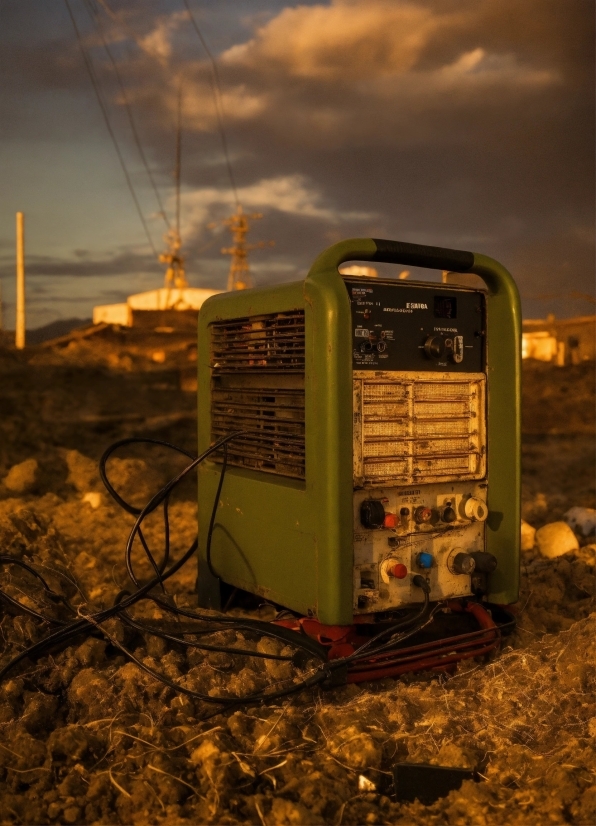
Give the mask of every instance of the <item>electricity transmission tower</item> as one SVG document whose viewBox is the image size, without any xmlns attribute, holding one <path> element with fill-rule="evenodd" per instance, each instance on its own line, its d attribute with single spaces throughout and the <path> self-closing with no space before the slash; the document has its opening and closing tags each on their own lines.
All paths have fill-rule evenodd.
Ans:
<svg viewBox="0 0 596 826">
<path fill-rule="evenodd" d="M 236 213 L 222 222 L 228 226 L 232 234 L 233 246 L 221 250 L 222 254 L 232 255 L 227 287 L 228 291 L 245 289 L 251 287 L 252 283 L 247 256 L 248 252 L 254 249 L 274 246 L 274 241 L 262 241 L 250 244 L 246 242 L 246 236 L 250 229 L 249 220 L 257 220 L 264 216 L 260 213 L 244 214 L 242 206 L 238 204 Z"/>
<path fill-rule="evenodd" d="M 180 229 L 180 189 L 181 167 L 181 108 L 182 98 L 180 85 L 178 92 L 178 109 L 176 143 L 176 159 L 174 176 L 175 180 L 176 214 L 175 227 L 170 229 L 164 238 L 167 244 L 167 251 L 159 256 L 159 261 L 168 265 L 165 277 L 165 287 L 169 290 L 173 288 L 178 289 L 185 289 L 188 285 L 185 274 L 184 259 L 180 253 L 181 244 Z"/>
</svg>

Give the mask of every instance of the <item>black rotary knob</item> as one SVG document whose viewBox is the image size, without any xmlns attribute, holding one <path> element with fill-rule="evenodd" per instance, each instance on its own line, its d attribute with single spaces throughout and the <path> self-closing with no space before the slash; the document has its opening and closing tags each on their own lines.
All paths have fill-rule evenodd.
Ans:
<svg viewBox="0 0 596 826">
<path fill-rule="evenodd" d="M 360 511 L 360 516 L 363 526 L 370 529 L 377 529 L 383 527 L 385 516 L 384 506 L 380 500 L 371 499 L 362 501 Z"/>
<path fill-rule="evenodd" d="M 445 342 L 442 336 L 428 336 L 424 345 L 424 351 L 429 358 L 438 359 L 444 355 L 445 351 Z"/>
<path fill-rule="evenodd" d="M 495 556 L 487 552 L 476 551 L 471 553 L 471 555 L 475 562 L 475 570 L 481 573 L 485 573 L 490 574 L 497 568 L 497 560 Z"/>
<path fill-rule="evenodd" d="M 456 553 L 451 563 L 452 573 L 470 575 L 475 568 L 475 560 L 471 554 L 460 552 L 461 553 Z"/>
</svg>

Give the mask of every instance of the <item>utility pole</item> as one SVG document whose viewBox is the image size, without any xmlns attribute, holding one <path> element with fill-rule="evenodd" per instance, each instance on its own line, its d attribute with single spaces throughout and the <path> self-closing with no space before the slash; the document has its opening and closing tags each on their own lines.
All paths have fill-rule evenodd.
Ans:
<svg viewBox="0 0 596 826">
<path fill-rule="evenodd" d="M 261 213 L 244 214 L 242 206 L 238 204 L 236 213 L 223 222 L 229 227 L 232 234 L 233 246 L 228 248 L 222 248 L 221 252 L 232 256 L 227 287 L 228 291 L 245 289 L 252 286 L 247 255 L 249 251 L 254 249 L 274 246 L 274 241 L 263 241 L 251 244 L 246 244 L 246 236 L 250 229 L 249 219 L 254 220 L 264 217 Z"/>
<path fill-rule="evenodd" d="M 17 349 L 23 349 L 25 346 L 26 319 L 25 314 L 25 280 L 24 257 L 24 214 L 18 211 L 16 214 L 16 315 L 15 338 L 15 345 Z"/>
</svg>

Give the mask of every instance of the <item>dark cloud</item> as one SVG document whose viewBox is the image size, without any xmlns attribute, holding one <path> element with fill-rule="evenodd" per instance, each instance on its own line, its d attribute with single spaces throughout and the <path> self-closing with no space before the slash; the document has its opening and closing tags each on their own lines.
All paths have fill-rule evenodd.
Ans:
<svg viewBox="0 0 596 826">
<path fill-rule="evenodd" d="M 557 313 L 578 311 L 570 292 L 592 290 L 594 97 L 594 7 L 584 0 L 351 0 L 290 5 L 280 0 L 255 1 L 246 19 L 246 4 L 228 0 L 214 6 L 191 3 L 218 56 L 228 136 L 237 183 L 252 206 L 266 213 L 254 236 L 276 239 L 276 249 L 253 256 L 259 282 L 302 276 L 319 249 L 338 237 L 369 234 L 478 250 L 497 257 L 513 270 L 525 295 L 557 294 Z M 113 2 L 121 24 L 101 15 L 134 110 L 139 131 L 165 198 L 172 179 L 176 90 L 180 75 L 184 80 L 183 180 L 187 192 L 198 196 L 185 202 L 185 252 L 202 279 L 222 280 L 226 264 L 218 256 L 219 240 L 206 252 L 200 252 L 212 238 L 204 224 L 223 216 L 233 204 L 214 113 L 209 66 L 179 3 L 162 0 Z M 2 20 L 17 35 L 5 56 L 8 94 L 21 101 L 8 125 L 14 135 L 31 137 L 36 113 L 46 112 L 48 126 L 63 136 L 76 120 L 77 141 L 104 129 L 64 7 L 31 2 L 39 14 L 34 38 L 21 5 L 13 4 Z M 29 272 L 45 276 L 126 274 L 155 270 L 151 259 L 134 251 L 102 256 L 77 249 L 70 260 L 39 257 L 29 262 Z M 72 2 L 92 57 L 118 134 L 130 158 L 135 158 L 115 76 L 83 4 Z M 526 311 L 540 313 L 549 299 L 530 299 Z"/>
<path fill-rule="evenodd" d="M 130 252 L 124 252 L 107 258 L 96 258 L 87 251 L 73 250 L 75 259 L 35 255 L 28 255 L 26 261 L 26 270 L 27 276 L 45 277 L 68 276 L 80 277 L 126 275 L 137 273 L 156 272 L 156 266 L 155 259 L 147 255 Z M 0 259 L 0 277 L 12 277 L 14 273 L 14 259 Z M 81 252 L 85 253 L 82 257 Z"/>
</svg>

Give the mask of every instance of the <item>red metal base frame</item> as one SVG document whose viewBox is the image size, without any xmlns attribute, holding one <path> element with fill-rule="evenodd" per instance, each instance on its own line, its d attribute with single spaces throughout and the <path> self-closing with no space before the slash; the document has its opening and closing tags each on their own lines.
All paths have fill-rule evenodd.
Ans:
<svg viewBox="0 0 596 826">
<path fill-rule="evenodd" d="M 352 683 L 398 676 L 407 673 L 427 671 L 454 673 L 459 661 L 490 654 L 500 646 L 501 632 L 489 613 L 480 603 L 454 600 L 447 605 L 451 612 L 471 614 L 479 626 L 478 630 L 460 634 L 397 650 L 387 651 L 353 663 L 348 666 L 347 682 Z M 306 634 L 328 649 L 328 660 L 349 656 L 370 638 L 359 635 L 357 626 L 328 626 L 308 618 L 276 620 L 276 624 Z"/>
</svg>

